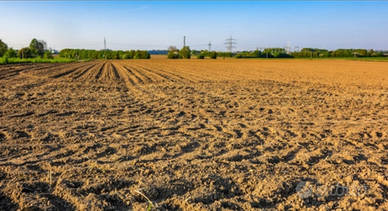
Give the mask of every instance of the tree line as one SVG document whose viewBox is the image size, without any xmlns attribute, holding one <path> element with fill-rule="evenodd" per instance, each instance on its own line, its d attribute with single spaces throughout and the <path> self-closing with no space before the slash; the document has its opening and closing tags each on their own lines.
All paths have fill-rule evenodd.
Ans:
<svg viewBox="0 0 388 211">
<path fill-rule="evenodd" d="M 135 50 L 125 51 L 99 50 L 73 49 L 64 49 L 59 52 L 59 57 L 62 58 L 68 59 L 68 61 L 73 60 L 80 60 L 103 59 L 149 59 L 152 57 L 148 51 Z M 8 60 L 8 58 L 30 59 L 34 58 L 41 59 L 53 59 L 53 57 L 50 50 L 47 49 L 47 43 L 43 40 L 38 40 L 35 38 L 31 41 L 29 46 L 16 50 L 12 48 L 8 48 L 8 45 L 0 39 L 0 57 Z"/>
<path fill-rule="evenodd" d="M 304 48 L 300 51 L 287 53 L 284 48 L 267 48 L 263 50 L 247 51 L 234 53 L 230 52 L 221 52 L 202 50 L 203 51 L 191 50 L 189 46 L 185 46 L 181 49 L 179 49 L 174 46 L 170 46 L 167 51 L 162 52 L 156 51 L 154 52 L 167 53 L 168 59 L 190 59 L 193 55 L 200 59 L 207 57 L 214 59 L 218 57 L 253 58 L 331 58 L 340 57 L 344 58 L 357 57 L 384 57 L 388 52 L 363 49 L 339 49 L 331 51 L 326 49 L 310 48 Z M 124 51 L 120 50 L 116 51 L 108 50 L 67 49 L 64 49 L 59 52 L 59 57 L 69 59 L 81 60 L 102 59 L 150 59 L 151 57 L 150 52 L 146 51 L 136 50 Z M 34 38 L 31 41 L 29 46 L 16 51 L 12 48 L 8 48 L 7 44 L 0 39 L 0 57 L 5 58 L 14 58 L 27 59 L 32 58 L 53 59 L 51 51 L 47 50 L 47 45 L 45 41 Z"/>
<path fill-rule="evenodd" d="M 120 50 L 116 51 L 108 50 L 97 50 L 75 49 L 63 49 L 59 52 L 58 56 L 64 58 L 76 59 L 80 60 L 101 59 L 150 59 L 151 57 L 150 53 L 147 51 L 136 50 L 124 51 Z"/>
<path fill-rule="evenodd" d="M 365 49 L 338 49 L 333 51 L 325 50 L 327 49 L 308 48 L 304 48 L 299 52 L 292 52 L 291 55 L 295 58 L 319 58 L 340 57 L 383 57 L 385 52 L 381 51 L 375 51 L 372 49 L 369 50 Z"/>
<path fill-rule="evenodd" d="M 5 43 L 0 39 L 0 57 L 9 58 L 18 58 L 22 59 L 37 58 L 51 59 L 53 58 L 50 51 L 46 49 L 45 48 L 46 42 L 42 40 L 37 40 L 35 37 L 30 43 L 29 47 L 25 47 L 19 50 L 16 50 L 12 48 L 8 48 L 8 45 Z"/>
<path fill-rule="evenodd" d="M 235 58 L 334 58 L 338 57 L 343 58 L 358 57 L 383 57 L 385 52 L 381 51 L 375 51 L 372 49 L 369 50 L 365 49 L 339 49 L 331 51 L 326 49 L 310 48 L 304 48 L 300 51 L 296 52 L 287 53 L 284 48 L 267 48 L 262 51 L 257 50 L 253 51 L 240 52 L 234 55 Z"/>
<path fill-rule="evenodd" d="M 227 57 L 231 57 L 235 56 L 232 53 L 228 52 L 220 52 L 204 50 L 202 51 L 195 50 L 191 50 L 189 46 L 185 46 L 181 49 L 180 50 L 174 46 L 170 46 L 168 49 L 167 54 L 167 58 L 170 59 L 189 59 L 194 55 L 198 59 L 203 59 L 207 57 L 211 59 L 217 59 L 217 57 L 223 57 L 223 58 Z"/>
<path fill-rule="evenodd" d="M 310 48 L 304 48 L 300 51 L 287 53 L 286 49 L 282 48 L 267 48 L 262 50 L 248 51 L 238 52 L 234 53 L 230 52 L 219 52 L 203 50 L 202 51 L 196 50 L 190 50 L 190 46 L 186 46 L 179 50 L 174 46 L 169 46 L 167 53 L 169 59 L 182 59 L 184 58 L 189 59 L 193 55 L 197 56 L 197 59 L 203 59 L 207 57 L 214 59 L 218 57 L 251 58 L 337 58 L 366 57 L 382 57 L 387 55 L 388 51 L 376 51 L 372 49 L 369 50 L 365 49 L 339 49 L 331 51 L 326 49 Z"/>
</svg>

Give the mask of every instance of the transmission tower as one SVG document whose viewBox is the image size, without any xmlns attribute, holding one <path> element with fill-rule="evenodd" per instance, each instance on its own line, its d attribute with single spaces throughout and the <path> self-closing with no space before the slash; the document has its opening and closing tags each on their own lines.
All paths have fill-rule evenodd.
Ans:
<svg viewBox="0 0 388 211">
<path fill-rule="evenodd" d="M 208 46 L 209 44 L 209 53 L 211 50 L 211 43 L 210 40 Z"/>
<path fill-rule="evenodd" d="M 286 52 L 288 55 L 291 51 L 291 42 L 287 42 Z"/>
<path fill-rule="evenodd" d="M 230 38 L 226 39 L 224 45 L 225 43 L 227 50 L 228 48 L 228 51 L 232 52 L 233 48 L 235 48 L 235 46 L 232 46 L 237 43 L 233 41 L 236 41 L 236 39 L 233 39 L 231 35 Z"/>
</svg>

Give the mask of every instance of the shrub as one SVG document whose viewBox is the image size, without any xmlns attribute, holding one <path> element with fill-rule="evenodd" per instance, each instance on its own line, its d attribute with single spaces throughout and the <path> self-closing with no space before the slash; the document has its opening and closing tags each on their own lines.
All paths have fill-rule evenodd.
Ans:
<svg viewBox="0 0 388 211">
<path fill-rule="evenodd" d="M 202 54 L 201 54 L 197 56 L 197 59 L 204 59 L 206 57 Z"/>
<path fill-rule="evenodd" d="M 168 49 L 168 53 L 167 58 L 170 59 L 178 59 L 179 57 L 179 50 L 174 46 L 170 46 Z"/>
<path fill-rule="evenodd" d="M 150 59 L 151 57 L 151 56 L 148 51 L 141 51 L 141 57 L 139 58 L 144 59 Z"/>
<path fill-rule="evenodd" d="M 24 48 L 23 48 L 19 50 L 17 55 L 18 57 L 23 59 L 24 58 L 31 58 L 32 56 L 30 48 L 26 47 Z"/>
<path fill-rule="evenodd" d="M 53 56 L 52 56 L 50 51 L 46 51 L 43 56 L 44 59 L 53 59 Z"/>
<path fill-rule="evenodd" d="M 10 58 L 15 58 L 17 55 L 16 51 L 12 48 L 10 48 L 5 52 L 4 56 Z"/>
<path fill-rule="evenodd" d="M 4 59 L 3 63 L 4 61 L 4 64 L 8 64 L 9 62 L 8 57 L 5 56 Z"/>
<path fill-rule="evenodd" d="M 209 56 L 210 56 L 210 59 L 217 59 L 217 53 L 213 51 L 214 52 L 211 52 Z"/>
<path fill-rule="evenodd" d="M 167 55 L 168 59 L 177 59 L 181 58 L 180 54 L 176 51 L 169 51 L 168 56 Z"/>
<path fill-rule="evenodd" d="M 237 58 L 243 58 L 243 55 L 242 54 L 238 54 L 234 57 Z"/>
</svg>

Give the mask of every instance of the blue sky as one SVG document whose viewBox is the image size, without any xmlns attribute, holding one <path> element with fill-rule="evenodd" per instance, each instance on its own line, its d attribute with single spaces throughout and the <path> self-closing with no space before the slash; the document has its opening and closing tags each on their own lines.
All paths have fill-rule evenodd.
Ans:
<svg viewBox="0 0 388 211">
<path fill-rule="evenodd" d="M 26 2 L 20 1 L 0 1 L 0 38 L 10 47 L 19 48 L 28 46 L 32 38 L 46 41 L 49 47 L 58 49 L 69 48 L 100 49 L 104 47 L 103 41 L 106 36 L 107 48 L 116 50 L 140 49 L 144 50 L 159 49 L 166 49 L 171 45 L 181 48 L 183 44 L 183 36 L 186 36 L 186 44 L 193 49 L 208 49 L 209 40 L 212 45 L 212 50 L 226 51 L 225 40 L 231 36 L 236 39 L 236 50 L 253 50 L 257 47 L 285 47 L 289 42 L 292 50 L 294 46 L 323 48 L 331 50 L 341 48 L 360 48 L 388 50 L 388 2 L 350 1 L 337 2 L 333 1 L 279 1 L 275 2 L 255 1 L 141 1 L 83 1 L 40 1 Z"/>
</svg>

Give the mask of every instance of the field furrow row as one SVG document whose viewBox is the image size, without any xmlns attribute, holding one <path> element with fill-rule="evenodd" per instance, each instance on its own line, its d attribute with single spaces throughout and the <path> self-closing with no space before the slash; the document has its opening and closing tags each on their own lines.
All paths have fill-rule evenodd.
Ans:
<svg viewBox="0 0 388 211">
<path fill-rule="evenodd" d="M 152 59 L 147 60 L 102 60 L 64 64 L 29 64 L 0 66 L 0 210 L 22 210 L 34 208 L 45 210 L 146 210 L 148 203 L 143 194 L 162 210 L 303 210 L 307 209 L 324 210 L 343 208 L 366 210 L 383 210 L 387 208 L 388 167 L 388 121 L 388 63 L 345 61 L 225 59 L 183 60 Z M 334 196 L 332 192 L 322 193 L 321 186 L 357 187 L 359 191 L 353 195 L 345 194 Z"/>
</svg>

